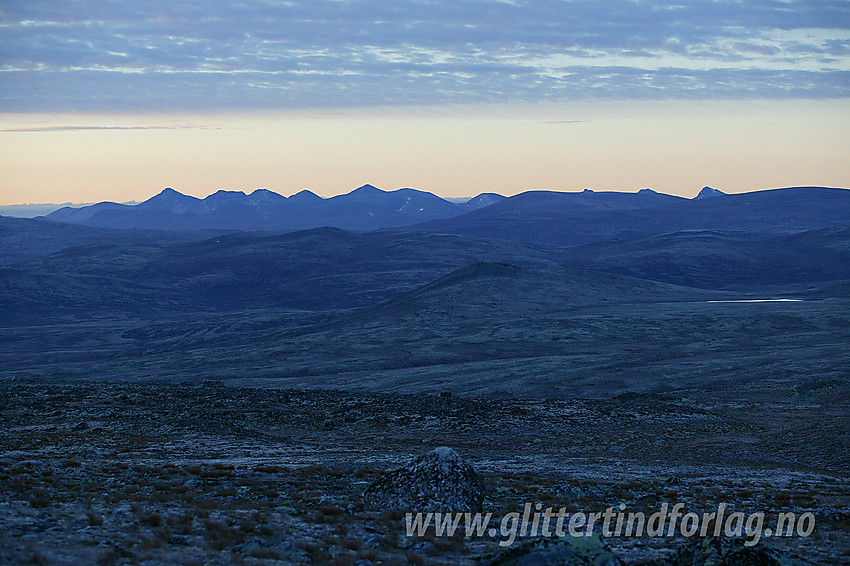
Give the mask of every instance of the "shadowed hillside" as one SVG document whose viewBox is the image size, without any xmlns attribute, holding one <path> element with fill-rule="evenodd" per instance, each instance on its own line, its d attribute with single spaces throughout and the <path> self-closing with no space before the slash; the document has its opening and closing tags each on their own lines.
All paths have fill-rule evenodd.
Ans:
<svg viewBox="0 0 850 566">
<path fill-rule="evenodd" d="M 66 231 L 71 233 L 64 242 L 100 240 L 105 242 L 67 248 L 44 257 L 36 257 L 0 266 L 0 301 L 4 306 L 4 321 L 100 317 L 116 315 L 146 318 L 200 312 L 233 312 L 241 309 L 276 308 L 325 311 L 369 306 L 400 295 L 462 266 L 477 262 L 504 262 L 527 268 L 549 269 L 561 267 L 599 271 L 700 288 L 764 292 L 798 291 L 831 286 L 850 279 L 850 231 L 843 227 L 796 233 L 772 234 L 706 231 L 686 231 L 564 249 L 542 248 L 520 243 L 423 232 L 358 234 L 330 228 L 283 234 L 235 233 L 193 242 L 168 243 L 157 240 L 192 236 L 180 233 L 110 230 L 33 221 L 6 222 L 9 242 L 25 241 L 34 226 L 45 225 L 45 247 L 58 244 Z M 575 287 L 571 296 L 605 296 L 590 280 L 585 288 Z M 24 226 L 17 236 L 11 228 Z"/>
<path fill-rule="evenodd" d="M 399 317 L 412 316 L 429 318 L 435 313 L 443 313 L 447 318 L 476 319 L 489 321 L 519 316 L 548 315 L 579 307 L 641 302 L 685 301 L 720 297 L 725 295 L 640 279 L 590 271 L 568 270 L 531 271 L 508 264 L 479 262 L 460 269 L 401 296 L 376 306 L 363 309 L 343 320 L 374 320 L 386 316 Z"/>
<path fill-rule="evenodd" d="M 4 305 L 6 320 L 121 315 L 144 317 L 212 311 L 226 312 L 247 308 L 273 307 L 318 310 L 367 306 L 403 293 L 461 266 L 477 261 L 503 260 L 529 267 L 555 267 L 555 257 L 545 250 L 510 242 L 496 243 L 479 239 L 423 233 L 396 234 L 386 233 L 358 234 L 327 228 L 280 235 L 237 233 L 196 242 L 167 245 L 131 245 L 99 244 L 69 248 L 43 258 L 36 258 L 0 267 L 0 304 Z"/>
<path fill-rule="evenodd" d="M 139 229 L 112 229 L 83 226 L 37 219 L 12 218 L 0 216 L 0 264 L 27 258 L 47 255 L 69 247 L 109 243 L 125 245 L 168 244 L 209 238 L 215 232 L 200 232 L 166 231 Z"/>
<path fill-rule="evenodd" d="M 850 279 L 850 228 L 844 227 L 782 234 L 693 230 L 598 243 L 568 249 L 563 252 L 562 261 L 572 267 L 609 272 L 703 288 L 749 290 L 798 285 L 821 286 L 833 281 Z"/>
<path fill-rule="evenodd" d="M 12 328 L 6 334 L 9 346 L 0 361 L 10 374 L 31 377 L 58 375 L 73 379 L 158 380 L 190 381 L 213 377 L 238 383 L 277 387 L 358 389 L 374 391 L 437 392 L 447 389 L 459 394 L 529 397 L 608 396 L 625 392 L 698 391 L 779 399 L 804 385 L 809 396 L 835 395 L 834 387 L 850 370 L 844 353 L 850 330 L 846 298 L 770 303 L 736 302 L 740 299 L 769 297 L 704 291 L 605 273 L 569 270 L 528 270 L 505 264 L 476 263 L 380 304 L 360 310 L 316 315 L 278 307 L 217 313 L 195 311 L 166 319 L 91 318 L 84 324 Z"/>
</svg>

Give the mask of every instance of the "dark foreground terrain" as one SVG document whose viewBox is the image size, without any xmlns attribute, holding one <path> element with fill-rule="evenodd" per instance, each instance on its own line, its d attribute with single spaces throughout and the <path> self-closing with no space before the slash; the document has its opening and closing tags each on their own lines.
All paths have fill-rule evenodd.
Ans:
<svg viewBox="0 0 850 566">
<path fill-rule="evenodd" d="M 811 537 L 762 540 L 759 544 L 799 563 L 846 564 L 850 558 L 850 428 L 847 402 L 811 402 L 803 390 L 781 402 L 718 401 L 699 393 L 668 395 L 627 394 L 605 400 L 499 400 L 428 394 L 408 395 L 224 387 L 216 382 L 188 385 L 77 383 L 5 380 L 0 395 L 0 562 L 11 564 L 271 564 L 275 563 L 388 564 L 472 564 L 503 551 L 494 539 L 404 536 L 402 515 L 365 506 L 362 493 L 375 478 L 435 446 L 450 445 L 476 468 L 488 488 L 484 508 L 498 516 L 520 509 L 527 502 L 590 512 L 625 503 L 630 510 L 657 510 L 662 502 L 682 502 L 692 511 L 714 510 L 721 501 L 737 511 L 815 513 L 817 525 Z M 665 558 L 686 541 L 672 538 L 609 538 L 604 541 L 625 565 Z"/>
</svg>

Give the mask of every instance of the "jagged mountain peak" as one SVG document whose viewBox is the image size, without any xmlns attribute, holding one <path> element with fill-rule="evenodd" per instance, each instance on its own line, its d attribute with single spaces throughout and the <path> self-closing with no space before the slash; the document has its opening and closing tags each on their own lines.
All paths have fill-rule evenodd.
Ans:
<svg viewBox="0 0 850 566">
<path fill-rule="evenodd" d="M 367 183 L 359 187 L 350 193 L 348 194 L 371 194 L 383 193 L 387 192 L 372 185 Z"/>
<path fill-rule="evenodd" d="M 222 202 L 239 202 L 248 200 L 245 192 L 220 189 L 203 199 L 206 202 L 213 202 L 217 203 Z"/>
<path fill-rule="evenodd" d="M 727 194 L 713 187 L 706 186 L 701 189 L 699 193 L 693 200 L 698 200 L 720 196 Z"/>
<path fill-rule="evenodd" d="M 266 196 L 278 198 L 287 198 L 280 195 L 280 194 L 265 188 L 258 188 L 251 192 L 249 196 Z"/>
<path fill-rule="evenodd" d="M 193 200 L 200 200 L 195 197 L 186 195 L 172 188 L 168 187 L 157 194 L 141 203 L 141 205 L 158 202 L 173 202 L 179 200 L 184 200 L 188 199 Z"/>
<path fill-rule="evenodd" d="M 254 190 L 248 197 L 248 202 L 254 206 L 260 206 L 273 203 L 285 201 L 287 198 L 273 191 L 262 188 Z"/>
<path fill-rule="evenodd" d="M 201 199 L 181 193 L 169 187 L 165 189 L 156 195 L 137 205 L 140 209 L 162 209 L 177 213 L 181 213 L 189 211 L 196 212 L 200 211 L 203 207 L 203 203 Z"/>
</svg>

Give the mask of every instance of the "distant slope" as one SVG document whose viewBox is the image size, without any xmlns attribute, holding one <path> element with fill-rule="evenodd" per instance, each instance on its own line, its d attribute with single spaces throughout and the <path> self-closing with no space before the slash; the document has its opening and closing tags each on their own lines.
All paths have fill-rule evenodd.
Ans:
<svg viewBox="0 0 850 566">
<path fill-rule="evenodd" d="M 423 233 L 382 233 L 358 234 L 327 228 L 280 235 L 237 233 L 197 242 L 162 245 L 125 245 L 101 244 L 69 248 L 46 257 L 20 261 L 0 268 L 0 306 L 10 320 L 19 317 L 59 318 L 119 315 L 145 317 L 208 311 L 233 311 L 248 308 L 280 307 L 319 310 L 365 306 L 393 297 L 471 262 L 504 260 L 528 267 L 557 267 L 557 258 L 547 251 L 523 244 Z"/>
<path fill-rule="evenodd" d="M 677 231 L 698 229 L 707 230 L 763 232 L 799 231 L 850 225 L 850 190 L 818 187 L 797 187 L 689 200 L 647 191 L 636 193 L 559 193 L 539 191 L 524 193 L 482 209 L 449 219 L 437 220 L 416 225 L 417 229 L 430 231 L 518 241 L 547 246 L 575 246 L 617 239 L 626 239 Z"/>
<path fill-rule="evenodd" d="M 818 379 L 845 379 L 850 363 L 844 353 L 850 329 L 846 299 L 803 300 L 799 302 L 725 303 L 747 297 L 728 292 L 702 291 L 611 274 L 574 270 L 528 270 L 505 264 L 479 263 L 461 269 L 389 301 L 344 316 L 337 320 L 281 335 L 277 340 L 255 336 L 251 344 L 286 344 L 277 356 L 288 365 L 267 374 L 291 387 L 337 387 L 418 393 L 450 390 L 457 394 L 560 397 L 607 395 L 628 391 L 652 392 L 709 388 L 714 393 L 751 389 L 783 396 L 794 387 Z"/>
<path fill-rule="evenodd" d="M 133 209 L 134 205 L 128 205 L 111 202 L 102 202 L 94 204 L 80 207 L 75 207 L 65 206 L 45 216 L 46 219 L 54 221 L 81 224 L 98 225 L 94 219 L 100 216 L 111 216 L 119 218 L 123 216 L 126 212 Z M 122 226 L 125 227 L 136 227 L 134 226 Z"/>
<path fill-rule="evenodd" d="M 494 193 L 482 193 L 463 203 L 464 207 L 469 210 L 476 210 L 504 200 L 508 197 Z"/>
<path fill-rule="evenodd" d="M 478 262 L 452 272 L 436 280 L 383 303 L 359 311 L 342 320 L 374 321 L 388 317 L 422 316 L 423 320 L 437 318 L 460 318 L 466 320 L 489 320 L 521 316 L 547 316 L 581 307 L 630 303 L 703 300 L 722 296 L 717 293 L 607 273 L 569 269 L 545 270 L 531 270 L 500 262 Z"/>
<path fill-rule="evenodd" d="M 0 216 L 4 216 L 18 218 L 32 218 L 49 214 L 73 203 L 54 204 L 52 203 L 35 203 L 33 204 L 24 204 L 0 205 Z M 85 206 L 92 203 L 82 204 L 82 203 L 77 206 Z"/>
<path fill-rule="evenodd" d="M 259 189 L 249 194 L 238 191 L 219 191 L 203 199 L 187 196 L 169 188 L 136 206 L 105 202 L 79 208 L 65 207 L 48 215 L 49 220 L 103 227 L 177 229 L 185 230 L 218 229 L 281 231 L 292 231 L 321 227 L 335 227 L 343 229 L 364 231 L 404 226 L 429 220 L 456 216 L 488 205 L 506 197 L 486 193 L 478 196 L 465 203 L 453 203 L 427 192 L 406 188 L 393 191 L 385 191 L 367 184 L 347 194 L 324 199 L 308 191 L 303 191 L 289 198 L 265 189 Z"/>
<path fill-rule="evenodd" d="M 388 239 L 371 239 L 385 234 L 352 235 L 333 230 L 319 230 L 268 239 L 271 248 L 263 254 L 263 238 L 242 234 L 186 247 L 169 246 L 159 258 L 174 256 L 163 274 L 149 273 L 158 263 L 145 262 L 146 249 L 136 246 L 116 255 L 106 247 L 88 252 L 76 261 L 71 250 L 56 255 L 43 271 L 23 272 L 23 284 L 12 296 L 36 306 L 43 299 L 55 310 L 85 319 L 85 323 L 38 326 L 44 319 L 35 308 L 26 308 L 22 323 L 2 331 L 10 347 L 0 350 L 0 364 L 8 375 L 43 378 L 186 382 L 218 377 L 234 384 L 294 388 L 336 388 L 433 394 L 448 390 L 460 395 L 560 397 L 608 396 L 628 391 L 647 393 L 698 389 L 710 395 L 751 392 L 759 399 L 788 399 L 800 385 L 846 381 L 850 365 L 846 352 L 850 327 L 848 300 L 831 298 L 796 302 L 736 303 L 711 301 L 742 298 L 733 293 L 696 290 L 604 273 L 558 269 L 531 270 L 506 263 L 480 262 L 447 272 L 404 254 L 426 243 L 444 252 L 433 257 L 440 265 L 477 243 L 463 237 L 439 244 L 445 236 L 409 234 Z M 312 291 L 316 298 L 335 292 L 334 300 L 357 298 L 358 293 L 380 296 L 387 285 L 395 285 L 395 298 L 358 311 L 304 314 L 287 309 L 291 292 Z M 232 311 L 234 292 L 257 293 L 262 289 L 270 293 L 245 304 L 269 309 Z M 502 255 L 539 253 L 535 248 L 501 248 L 478 241 Z M 286 287 L 272 273 L 289 270 L 298 287 Z M 387 267 L 356 274 L 360 261 L 369 259 Z M 149 301 L 140 313 L 132 312 L 126 302 L 137 296 Z M 162 294 L 196 278 L 192 293 Z M 234 261 L 219 273 L 217 245 Z M 101 252 L 111 259 L 96 270 L 87 260 Z M 0 293 L 7 293 L 10 268 L 0 268 Z M 221 294 L 216 301 L 203 285 L 218 281 Z M 249 282 L 250 273 L 265 270 L 264 285 Z M 0 294 L 4 314 L 18 307 Z M 88 305 L 68 294 L 69 290 L 89 296 Z M 298 260 L 300 249 L 318 252 Z M 187 316 L 169 317 L 188 307 Z M 279 260 L 294 257 L 293 267 Z M 132 277 L 103 277 L 110 272 Z M 174 273 L 181 264 L 187 273 Z M 429 272 L 442 275 L 430 281 Z"/>
<path fill-rule="evenodd" d="M 162 231 L 141 229 L 127 230 L 90 227 L 38 219 L 13 218 L 0 216 L 0 264 L 27 258 L 47 255 L 69 247 L 108 243 L 125 245 L 168 244 L 209 238 L 212 234 L 205 232 Z"/>
<path fill-rule="evenodd" d="M 502 262 L 525 268 L 589 270 L 597 272 L 584 288 L 577 285 L 568 293 L 573 305 L 587 294 L 601 296 L 594 286 L 602 277 L 611 284 L 613 274 L 641 278 L 651 289 L 661 289 L 653 281 L 709 289 L 755 292 L 798 291 L 835 285 L 850 279 L 850 228 L 834 228 L 795 233 L 769 234 L 711 231 L 685 231 L 569 248 L 543 248 L 521 243 L 423 232 L 354 233 L 328 228 L 284 234 L 234 233 L 200 241 L 170 243 L 161 239 L 162 234 L 188 238 L 183 233 L 106 230 L 38 221 L 3 219 L 7 223 L 33 225 L 40 238 L 48 235 L 37 227 L 70 231 L 63 243 L 93 239 L 94 243 L 66 248 L 47 256 L 13 262 L 0 267 L 0 308 L 7 318 L 113 316 L 154 317 L 196 312 L 229 312 L 250 308 L 281 308 L 323 310 L 369 306 L 400 295 L 463 266 L 480 262 Z M 445 285 L 468 272 L 462 271 L 432 285 Z M 46 243 L 55 246 L 60 236 L 56 235 Z M 481 273 L 493 275 L 490 266 Z M 585 277 L 574 274 L 574 283 Z"/>
<path fill-rule="evenodd" d="M 753 290 L 774 287 L 828 284 L 832 282 L 850 279 L 850 227 L 777 234 L 765 233 L 693 230 L 676 232 L 625 240 L 617 240 L 566 249 L 561 257 L 564 264 L 576 268 L 596 270 L 690 286 L 717 289 Z"/>
</svg>

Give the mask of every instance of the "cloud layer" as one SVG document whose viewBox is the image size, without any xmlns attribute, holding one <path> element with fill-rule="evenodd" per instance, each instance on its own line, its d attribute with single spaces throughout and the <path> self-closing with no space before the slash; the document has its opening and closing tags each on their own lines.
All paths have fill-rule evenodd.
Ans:
<svg viewBox="0 0 850 566">
<path fill-rule="evenodd" d="M 850 92 L 850 3 L 843 0 L 768 0 L 671 3 L 648 0 L 456 0 L 452 1 L 316 0 L 222 2 L 214 0 L 123 2 L 68 2 L 61 0 L 4 3 L 0 10 L 0 102 L 4 111 L 143 111 L 312 108 L 557 101 L 594 98 L 639 98 L 846 97 Z"/>
</svg>

